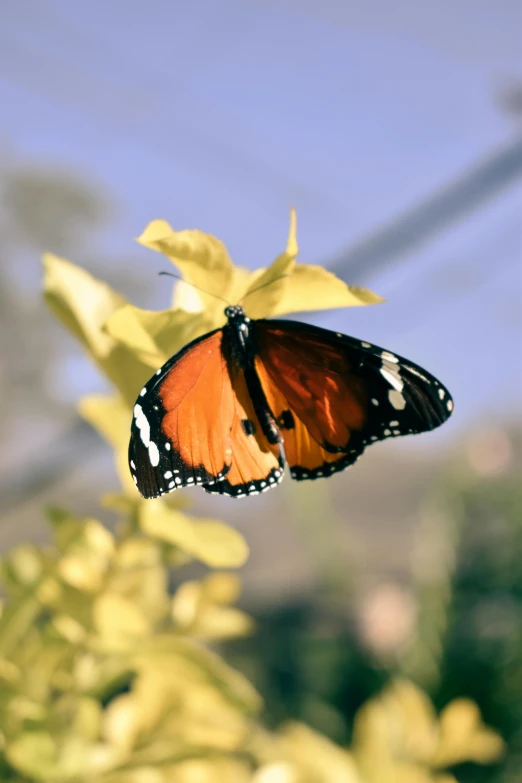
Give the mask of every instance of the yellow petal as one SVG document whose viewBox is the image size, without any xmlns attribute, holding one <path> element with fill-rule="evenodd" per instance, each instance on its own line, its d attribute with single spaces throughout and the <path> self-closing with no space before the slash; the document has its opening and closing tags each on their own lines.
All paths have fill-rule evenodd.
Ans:
<svg viewBox="0 0 522 783">
<path fill-rule="evenodd" d="M 224 244 L 215 237 L 197 230 L 175 231 L 166 220 L 153 220 L 146 228 L 142 235 L 136 239 L 140 244 L 165 254 L 180 271 L 185 280 L 213 294 L 225 297 L 233 274 L 233 265 Z M 199 291 L 201 298 L 207 308 L 214 310 L 217 306 L 215 297 Z"/>
<path fill-rule="evenodd" d="M 248 556 L 248 547 L 243 537 L 236 531 L 223 523 L 212 520 L 192 520 L 178 510 L 169 508 L 160 501 L 149 502 L 142 505 L 140 512 L 140 526 L 144 533 L 174 545 L 210 566 L 226 568 L 242 566 Z"/>
</svg>

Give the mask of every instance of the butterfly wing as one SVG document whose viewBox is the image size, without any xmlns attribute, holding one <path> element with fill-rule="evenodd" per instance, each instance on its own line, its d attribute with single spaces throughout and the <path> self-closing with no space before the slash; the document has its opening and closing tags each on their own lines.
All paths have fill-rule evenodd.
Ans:
<svg viewBox="0 0 522 783">
<path fill-rule="evenodd" d="M 384 349 L 344 335 L 299 322 L 261 320 L 255 322 L 256 368 L 269 403 L 283 434 L 285 451 L 293 479 L 302 480 L 325 476 L 352 465 L 370 443 L 391 437 L 427 431 L 440 425 L 452 414 L 453 402 L 446 388 L 433 376 L 417 365 Z"/>
<path fill-rule="evenodd" d="M 219 329 L 195 340 L 168 361 L 149 381 L 141 391 L 134 408 L 129 449 L 129 465 L 137 488 L 145 498 L 154 498 L 184 486 L 199 484 L 209 491 L 240 496 L 263 490 L 265 484 L 274 483 L 282 477 L 282 460 L 265 439 L 251 406 L 241 368 L 227 358 L 223 330 Z"/>
<path fill-rule="evenodd" d="M 280 482 L 284 473 L 284 458 L 279 444 L 271 444 L 264 435 L 249 394 L 243 370 L 238 367 L 231 368 L 234 409 L 234 414 L 230 432 L 230 447 L 232 451 L 231 467 L 224 478 L 217 482 L 207 482 L 203 486 L 206 491 L 213 494 L 223 494 L 235 497 L 242 497 L 259 494 L 266 491 Z"/>
</svg>

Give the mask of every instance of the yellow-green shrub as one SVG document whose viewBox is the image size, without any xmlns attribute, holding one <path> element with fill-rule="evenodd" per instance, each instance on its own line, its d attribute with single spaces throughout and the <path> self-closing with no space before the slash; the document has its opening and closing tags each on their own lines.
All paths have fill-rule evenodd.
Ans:
<svg viewBox="0 0 522 783">
<path fill-rule="evenodd" d="M 453 702 L 437 718 L 429 701 L 411 682 L 398 681 L 361 709 L 356 718 L 353 747 L 344 750 L 300 723 L 283 726 L 276 734 L 266 731 L 259 722 L 260 696 L 245 678 L 216 656 L 204 643 L 253 632 L 252 620 L 233 605 L 240 591 L 239 577 L 229 570 L 244 565 L 249 552 L 241 534 L 220 521 L 190 517 L 181 495 L 146 502 L 138 496 L 127 469 L 127 448 L 132 406 L 140 387 L 169 356 L 195 336 L 224 323 L 222 302 L 181 283 L 176 291 L 172 309 L 151 313 L 134 307 L 106 285 L 62 258 L 45 256 L 45 295 L 53 312 L 75 334 L 116 389 L 112 396 L 94 396 L 80 400 L 79 411 L 113 447 L 122 490 L 102 501 L 120 516 L 114 536 L 95 519 L 80 519 L 60 508 L 47 511 L 54 537 L 51 546 L 22 545 L 4 557 L 1 570 L 6 596 L 0 621 L 0 780 L 84 783 L 414 783 L 453 780 L 443 769 L 465 759 L 487 764 L 502 753 L 502 739 L 481 724 L 477 708 L 465 699 Z M 381 299 L 365 289 L 351 288 L 322 268 L 296 264 L 295 217 L 293 213 L 287 248 L 268 269 L 252 273 L 233 265 L 221 241 L 197 231 L 174 232 L 164 221 L 152 222 L 139 242 L 167 254 L 186 280 L 234 302 L 261 284 L 276 281 L 249 297 L 244 307 L 251 317 L 314 309 L 376 303 Z M 199 581 L 186 581 L 171 595 L 168 589 L 168 571 L 195 559 L 217 570 Z"/>
</svg>

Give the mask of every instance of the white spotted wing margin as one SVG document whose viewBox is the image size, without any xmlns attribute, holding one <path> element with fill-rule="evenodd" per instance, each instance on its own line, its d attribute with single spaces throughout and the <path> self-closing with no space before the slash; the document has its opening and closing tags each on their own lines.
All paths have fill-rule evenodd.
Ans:
<svg viewBox="0 0 522 783">
<path fill-rule="evenodd" d="M 271 376 L 272 383 L 276 384 L 284 372 L 285 362 L 288 373 L 305 378 L 309 372 L 315 375 L 318 384 L 322 373 L 330 374 L 330 382 L 335 371 L 327 358 L 335 354 L 344 357 L 351 373 L 359 380 L 363 388 L 364 406 L 364 423 L 360 428 L 351 430 L 347 443 L 333 445 L 323 440 L 320 444 L 325 451 L 339 454 L 339 461 L 327 461 L 313 470 L 291 464 L 291 477 L 297 480 L 320 478 L 351 466 L 369 445 L 388 438 L 423 433 L 441 426 L 453 412 L 453 401 L 447 388 L 430 373 L 418 365 L 388 350 L 343 334 L 300 322 L 281 320 L 257 320 L 255 324 L 255 340 L 260 347 L 260 356 Z M 278 353 L 278 342 L 284 343 L 286 336 L 295 349 L 298 340 L 302 345 L 302 351 L 288 351 L 277 367 L 274 360 Z M 332 416 L 343 418 L 339 398 L 332 405 Z M 328 403 L 329 391 L 325 380 L 323 400 Z M 311 405 L 306 415 L 314 419 Z M 308 392 L 303 385 L 303 395 Z"/>
</svg>

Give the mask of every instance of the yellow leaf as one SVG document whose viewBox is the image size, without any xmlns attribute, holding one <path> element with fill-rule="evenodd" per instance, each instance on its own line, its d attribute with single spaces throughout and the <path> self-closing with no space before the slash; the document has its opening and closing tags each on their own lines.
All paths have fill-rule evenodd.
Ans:
<svg viewBox="0 0 522 783">
<path fill-rule="evenodd" d="M 367 289 L 356 286 L 350 286 L 327 270 L 320 266 L 297 264 L 294 269 L 290 280 L 277 304 L 270 308 L 269 315 L 274 316 L 289 313 L 368 305 L 384 302 L 382 298 Z"/>
<path fill-rule="evenodd" d="M 220 604 L 231 604 L 239 599 L 241 588 L 241 582 L 237 574 L 233 573 L 220 572 L 208 574 L 205 578 L 202 584 L 205 593 L 212 602 Z"/>
<path fill-rule="evenodd" d="M 129 750 L 133 747 L 140 729 L 140 705 L 134 694 L 123 694 L 112 700 L 105 712 L 103 719 L 103 735 L 110 744 Z"/>
<path fill-rule="evenodd" d="M 170 765 L 165 768 L 165 776 L 160 783 L 252 783 L 249 763 L 218 757 L 209 760 L 202 759 L 185 761 L 181 761 L 174 765 Z M 154 779 L 130 781 L 124 783 L 157 783 Z"/>
<path fill-rule="evenodd" d="M 127 599 L 116 593 L 107 592 L 96 599 L 93 606 L 93 615 L 94 625 L 100 636 L 109 641 L 120 642 L 125 642 L 150 635 L 151 629 L 150 624 L 144 613 L 136 606 L 135 602 Z"/>
<path fill-rule="evenodd" d="M 130 665 L 136 670 L 162 672 L 164 677 L 169 676 L 176 677 L 189 694 L 197 692 L 196 684 L 212 688 L 223 699 L 240 711 L 250 714 L 259 711 L 261 704 L 259 694 L 248 680 L 239 672 L 233 669 L 213 652 L 192 640 L 178 635 L 157 633 L 153 638 L 143 639 L 130 657 Z"/>
<path fill-rule="evenodd" d="M 258 270 L 251 275 L 251 281 L 242 299 L 245 311 L 251 318 L 261 318 L 277 313 L 281 302 L 293 284 L 293 276 L 296 266 L 295 259 L 298 252 L 298 246 L 296 236 L 296 217 L 295 210 L 291 209 L 291 214 L 289 234 L 285 251 L 277 257 L 270 267 Z"/>
<path fill-rule="evenodd" d="M 254 624 L 250 617 L 245 613 L 237 609 L 219 605 L 220 601 L 224 603 L 234 599 L 238 595 L 213 593 L 208 584 L 214 576 L 216 580 L 216 588 L 220 588 L 219 577 L 231 577 L 231 574 L 212 574 L 201 582 L 189 581 L 182 584 L 176 592 L 172 601 L 172 616 L 179 628 L 191 633 L 193 637 L 201 639 L 226 639 L 248 634 L 253 631 Z M 221 587 L 229 590 L 232 583 L 229 579 L 222 582 Z"/>
<path fill-rule="evenodd" d="M 71 543 L 63 557 L 58 562 L 57 571 L 61 578 L 67 583 L 82 591 L 91 592 L 97 591 L 100 587 L 114 549 L 114 541 L 110 533 L 99 523 L 95 520 L 88 519 L 83 521 L 82 529 Z"/>
<path fill-rule="evenodd" d="M 298 250 L 297 235 L 296 231 L 297 227 L 297 220 L 295 208 L 291 208 L 290 215 L 290 222 L 289 233 L 285 252 L 288 257 L 292 258 L 296 258 L 298 254 Z"/>
<path fill-rule="evenodd" d="M 101 704 L 95 699 L 83 695 L 78 701 L 73 723 L 73 732 L 82 738 L 88 741 L 96 741 L 99 735 L 103 711 Z"/>
<path fill-rule="evenodd" d="M 70 616 L 62 614 L 57 614 L 54 617 L 52 622 L 57 631 L 72 644 L 79 644 L 85 639 L 86 633 L 85 629 L 77 620 Z"/>
<path fill-rule="evenodd" d="M 432 757 L 437 743 L 437 728 L 435 711 L 427 696 L 412 683 L 405 680 L 398 680 L 393 682 L 378 696 L 366 702 L 356 714 L 354 725 L 354 744 L 357 757 L 367 759 L 372 765 L 377 758 L 381 760 L 401 758 L 408 760 L 425 760 Z"/>
<path fill-rule="evenodd" d="M 103 326 L 108 317 L 125 303 L 125 299 L 103 282 L 96 279 L 85 270 L 69 262 L 50 253 L 43 255 L 44 273 L 44 295 L 52 311 L 89 349 L 94 356 L 101 359 L 108 356 L 113 346 L 113 340 L 103 332 Z"/>
<path fill-rule="evenodd" d="M 185 280 L 218 296 L 226 297 L 233 274 L 233 265 L 224 244 L 215 237 L 197 230 L 175 231 L 166 220 L 153 220 L 146 228 L 142 235 L 136 239 L 141 244 L 164 254 L 177 266 Z M 206 307 L 211 311 L 220 306 L 216 298 L 200 291 L 199 294 Z"/>
<path fill-rule="evenodd" d="M 16 770 L 37 780 L 47 780 L 54 770 L 57 756 L 57 749 L 55 741 L 50 734 L 40 731 L 21 733 L 6 749 L 6 755 L 9 762 Z"/>
<path fill-rule="evenodd" d="M 238 532 L 223 523 L 212 520 L 192 520 L 178 510 L 169 508 L 160 501 L 148 501 L 140 507 L 140 528 L 147 534 L 176 546 L 210 566 L 225 568 L 242 566 L 248 556 L 248 548 L 244 539 Z"/>
<path fill-rule="evenodd" d="M 132 417 L 131 409 L 127 406 L 121 398 L 115 396 L 99 395 L 90 395 L 82 398 L 78 404 L 78 410 L 82 417 L 90 423 L 115 450 L 115 459 L 116 467 L 122 486 L 128 495 L 133 498 L 136 496 L 136 490 L 130 472 L 128 462 L 128 447 Z"/>
<path fill-rule="evenodd" d="M 252 783 L 302 783 L 303 779 L 301 773 L 294 764 L 286 761 L 279 761 L 271 763 L 265 764 L 257 770 L 252 779 Z"/>
<path fill-rule="evenodd" d="M 140 360 L 156 370 L 185 345 L 202 334 L 212 329 L 214 323 L 205 315 L 195 315 L 181 309 L 160 311 L 145 311 L 131 305 L 126 305 L 114 313 L 106 322 L 106 332 L 135 354 Z"/>
<path fill-rule="evenodd" d="M 86 271 L 63 259 L 48 253 L 43 256 L 44 274 L 44 294 L 51 311 L 80 340 L 110 379 L 116 384 L 129 404 L 133 404 L 140 388 L 150 375 L 150 368 L 141 362 L 137 356 L 120 344 L 104 330 L 105 323 L 112 314 L 126 304 L 126 300 L 105 283 L 96 279 Z"/>
<path fill-rule="evenodd" d="M 354 760 L 350 754 L 327 739 L 303 724 L 297 723 L 289 723 L 282 728 L 279 738 L 279 743 L 284 755 L 284 759 L 290 761 L 302 775 L 304 780 L 315 780 L 319 783 L 362 783 L 359 778 Z"/>
<path fill-rule="evenodd" d="M 475 703 L 468 699 L 461 698 L 453 701 L 445 707 L 440 716 L 440 734 L 439 747 L 435 757 L 436 765 L 445 767 L 466 761 L 473 761 L 484 764 L 493 762 L 501 756 L 504 750 L 504 742 L 498 734 L 485 726 L 482 722 L 479 709 Z"/>
</svg>

